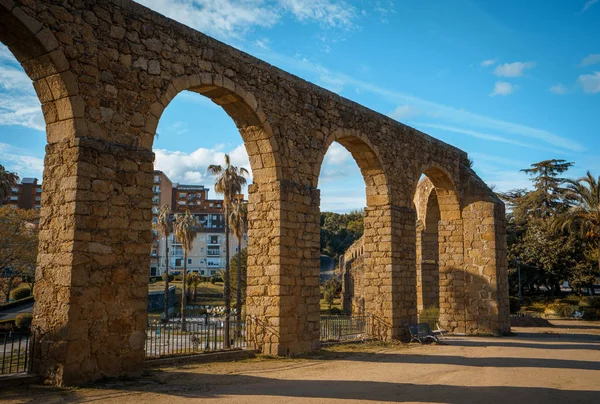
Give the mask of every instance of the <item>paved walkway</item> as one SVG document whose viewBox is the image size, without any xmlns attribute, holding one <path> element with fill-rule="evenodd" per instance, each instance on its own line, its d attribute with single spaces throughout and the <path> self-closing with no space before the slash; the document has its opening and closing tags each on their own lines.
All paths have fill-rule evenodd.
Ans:
<svg viewBox="0 0 600 404">
<path fill-rule="evenodd" d="M 442 345 L 349 345 L 332 349 L 301 359 L 274 359 L 264 358 L 232 363 L 219 363 L 153 370 L 137 380 L 99 383 L 92 388 L 64 389 L 37 387 L 15 391 L 0 392 L 0 397 L 8 403 L 36 403 L 93 402 L 126 404 L 133 403 L 361 403 L 388 402 L 483 403 L 600 403 L 600 322 L 561 321 L 552 328 L 515 328 L 516 336 L 501 338 L 450 338 Z"/>
</svg>

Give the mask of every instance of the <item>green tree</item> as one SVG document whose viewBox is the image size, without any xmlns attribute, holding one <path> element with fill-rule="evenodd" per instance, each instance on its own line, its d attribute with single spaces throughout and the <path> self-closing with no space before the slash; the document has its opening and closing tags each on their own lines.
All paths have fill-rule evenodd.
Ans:
<svg viewBox="0 0 600 404">
<path fill-rule="evenodd" d="M 324 285 L 324 298 L 328 305 L 328 309 L 331 311 L 336 295 L 337 297 L 341 290 L 341 283 L 336 279 L 334 278 L 327 281 Z"/>
<path fill-rule="evenodd" d="M 8 196 L 9 196 L 11 192 L 11 188 L 17 184 L 20 177 L 15 173 L 10 172 L 5 169 L 4 166 L 0 165 L 0 204 Z"/>
<path fill-rule="evenodd" d="M 217 165 L 210 165 L 206 171 L 216 178 L 215 187 L 215 192 L 219 194 L 223 195 L 223 207 L 225 219 L 226 249 L 227 247 L 224 285 L 225 307 L 225 317 L 224 344 L 225 348 L 230 348 L 230 343 L 229 331 L 230 325 L 230 308 L 231 304 L 229 270 L 229 248 L 230 244 L 229 217 L 229 212 L 231 211 L 233 200 L 240 194 L 243 187 L 247 181 L 245 176 L 250 174 L 245 168 L 241 168 L 231 165 L 230 156 L 225 153 L 225 166 Z"/>
<path fill-rule="evenodd" d="M 238 239 L 237 267 L 241 269 L 241 261 L 242 239 L 247 231 L 247 214 L 248 216 L 247 204 L 243 202 L 239 197 L 232 205 L 232 209 L 229 218 L 229 225 L 236 238 Z M 239 285 L 236 289 L 236 326 L 238 337 L 241 331 L 242 290 L 240 286 L 242 283 L 242 279 L 243 271 L 237 271 L 236 285 Z"/>
<path fill-rule="evenodd" d="M 159 209 L 157 221 L 154 226 L 165 239 L 165 272 L 163 278 L 165 282 L 164 299 L 164 318 L 166 322 L 168 320 L 169 296 L 169 254 L 168 239 L 173 231 L 173 225 L 171 217 L 171 211 L 169 205 L 164 205 Z"/>
<path fill-rule="evenodd" d="M 6 300 L 8 300 L 12 289 L 17 285 L 23 277 L 29 277 L 33 275 L 36 266 L 38 242 L 39 229 L 36 223 L 38 219 L 38 213 L 33 210 L 29 210 L 15 209 L 10 206 L 0 207 L 0 288 L 4 295 Z"/>
<path fill-rule="evenodd" d="M 553 216 L 564 206 L 563 197 L 564 188 L 562 186 L 567 179 L 558 176 L 567 171 L 574 163 L 558 159 L 551 159 L 532 164 L 529 168 L 520 170 L 531 175 L 534 186 L 534 191 L 530 192 L 523 196 L 523 207 L 527 209 L 535 217 L 548 218 Z"/>
<path fill-rule="evenodd" d="M 321 252 L 336 259 L 341 255 L 358 239 L 362 236 L 364 228 L 363 211 L 353 211 L 346 214 L 342 214 L 330 212 L 323 212 L 321 215 Z"/>
<path fill-rule="evenodd" d="M 572 205 L 563 213 L 555 218 L 554 225 L 555 229 L 559 228 L 563 230 L 568 230 L 572 233 L 576 234 L 583 240 L 587 241 L 594 250 L 597 261 L 598 269 L 600 272 L 600 178 L 595 178 L 588 170 L 587 175 L 576 180 L 571 179 L 566 181 L 567 185 L 564 194 L 565 199 L 569 200 Z M 586 278 L 593 283 L 595 279 L 594 273 L 589 273 L 589 271 L 582 271 L 579 273 L 584 273 L 588 272 Z M 593 294 L 593 287 L 590 288 Z"/>
<path fill-rule="evenodd" d="M 174 231 L 177 238 L 181 243 L 184 251 L 184 264 L 182 280 L 181 309 L 182 332 L 186 330 L 186 296 L 187 292 L 186 288 L 187 266 L 187 258 L 188 252 L 190 252 L 193 246 L 193 242 L 198 233 L 198 230 L 201 225 L 196 219 L 195 217 L 190 214 L 189 210 L 186 210 L 185 214 L 179 214 L 175 216 L 175 220 Z"/>
</svg>

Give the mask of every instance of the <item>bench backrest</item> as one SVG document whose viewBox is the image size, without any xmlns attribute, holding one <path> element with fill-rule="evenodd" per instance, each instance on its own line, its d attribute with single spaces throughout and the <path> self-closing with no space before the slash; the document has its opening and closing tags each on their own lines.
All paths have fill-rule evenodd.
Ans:
<svg viewBox="0 0 600 404">
<path fill-rule="evenodd" d="M 411 336 L 420 337 L 428 336 L 433 334 L 428 323 L 422 323 L 418 324 L 409 324 L 408 327 Z"/>
</svg>

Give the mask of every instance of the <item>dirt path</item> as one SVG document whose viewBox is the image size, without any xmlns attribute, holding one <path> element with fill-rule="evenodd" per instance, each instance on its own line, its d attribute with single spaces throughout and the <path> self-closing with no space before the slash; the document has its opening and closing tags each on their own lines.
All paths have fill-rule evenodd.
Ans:
<svg viewBox="0 0 600 404">
<path fill-rule="evenodd" d="M 7 403 L 39 403 L 94 402 L 126 404 L 133 403 L 266 403 L 425 402 L 448 403 L 589 403 L 600 402 L 600 323 L 563 321 L 550 328 L 515 328 L 516 336 L 501 338 L 448 338 L 444 345 L 357 345 L 333 348 L 302 359 L 279 359 L 259 358 L 242 362 L 210 364 L 176 368 L 155 369 L 139 379 L 98 384 L 92 388 L 64 389 L 34 387 L 20 391 L 0 392 L 0 398 Z"/>
</svg>

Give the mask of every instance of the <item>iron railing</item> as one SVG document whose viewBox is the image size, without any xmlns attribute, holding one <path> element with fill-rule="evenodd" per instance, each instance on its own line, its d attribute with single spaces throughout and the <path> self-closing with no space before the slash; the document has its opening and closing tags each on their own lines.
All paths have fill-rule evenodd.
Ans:
<svg viewBox="0 0 600 404">
<path fill-rule="evenodd" d="M 368 315 L 361 316 L 321 316 L 320 321 L 320 342 L 359 340 L 364 340 L 373 338 L 373 317 Z"/>
<path fill-rule="evenodd" d="M 25 372 L 29 371 L 31 363 L 30 352 L 30 348 L 31 334 L 27 331 L 17 332 L 13 331 L 7 332 L 0 332 L 0 374 L 9 374 Z"/>
<path fill-rule="evenodd" d="M 152 358 L 190 354 L 211 351 L 226 350 L 224 342 L 224 319 L 187 318 L 184 328 L 180 319 L 174 319 L 166 323 L 155 321 L 148 323 L 146 343 L 146 358 Z M 246 328 L 245 323 L 241 323 L 238 329 L 234 318 L 230 322 L 230 349 L 246 349 Z"/>
</svg>

